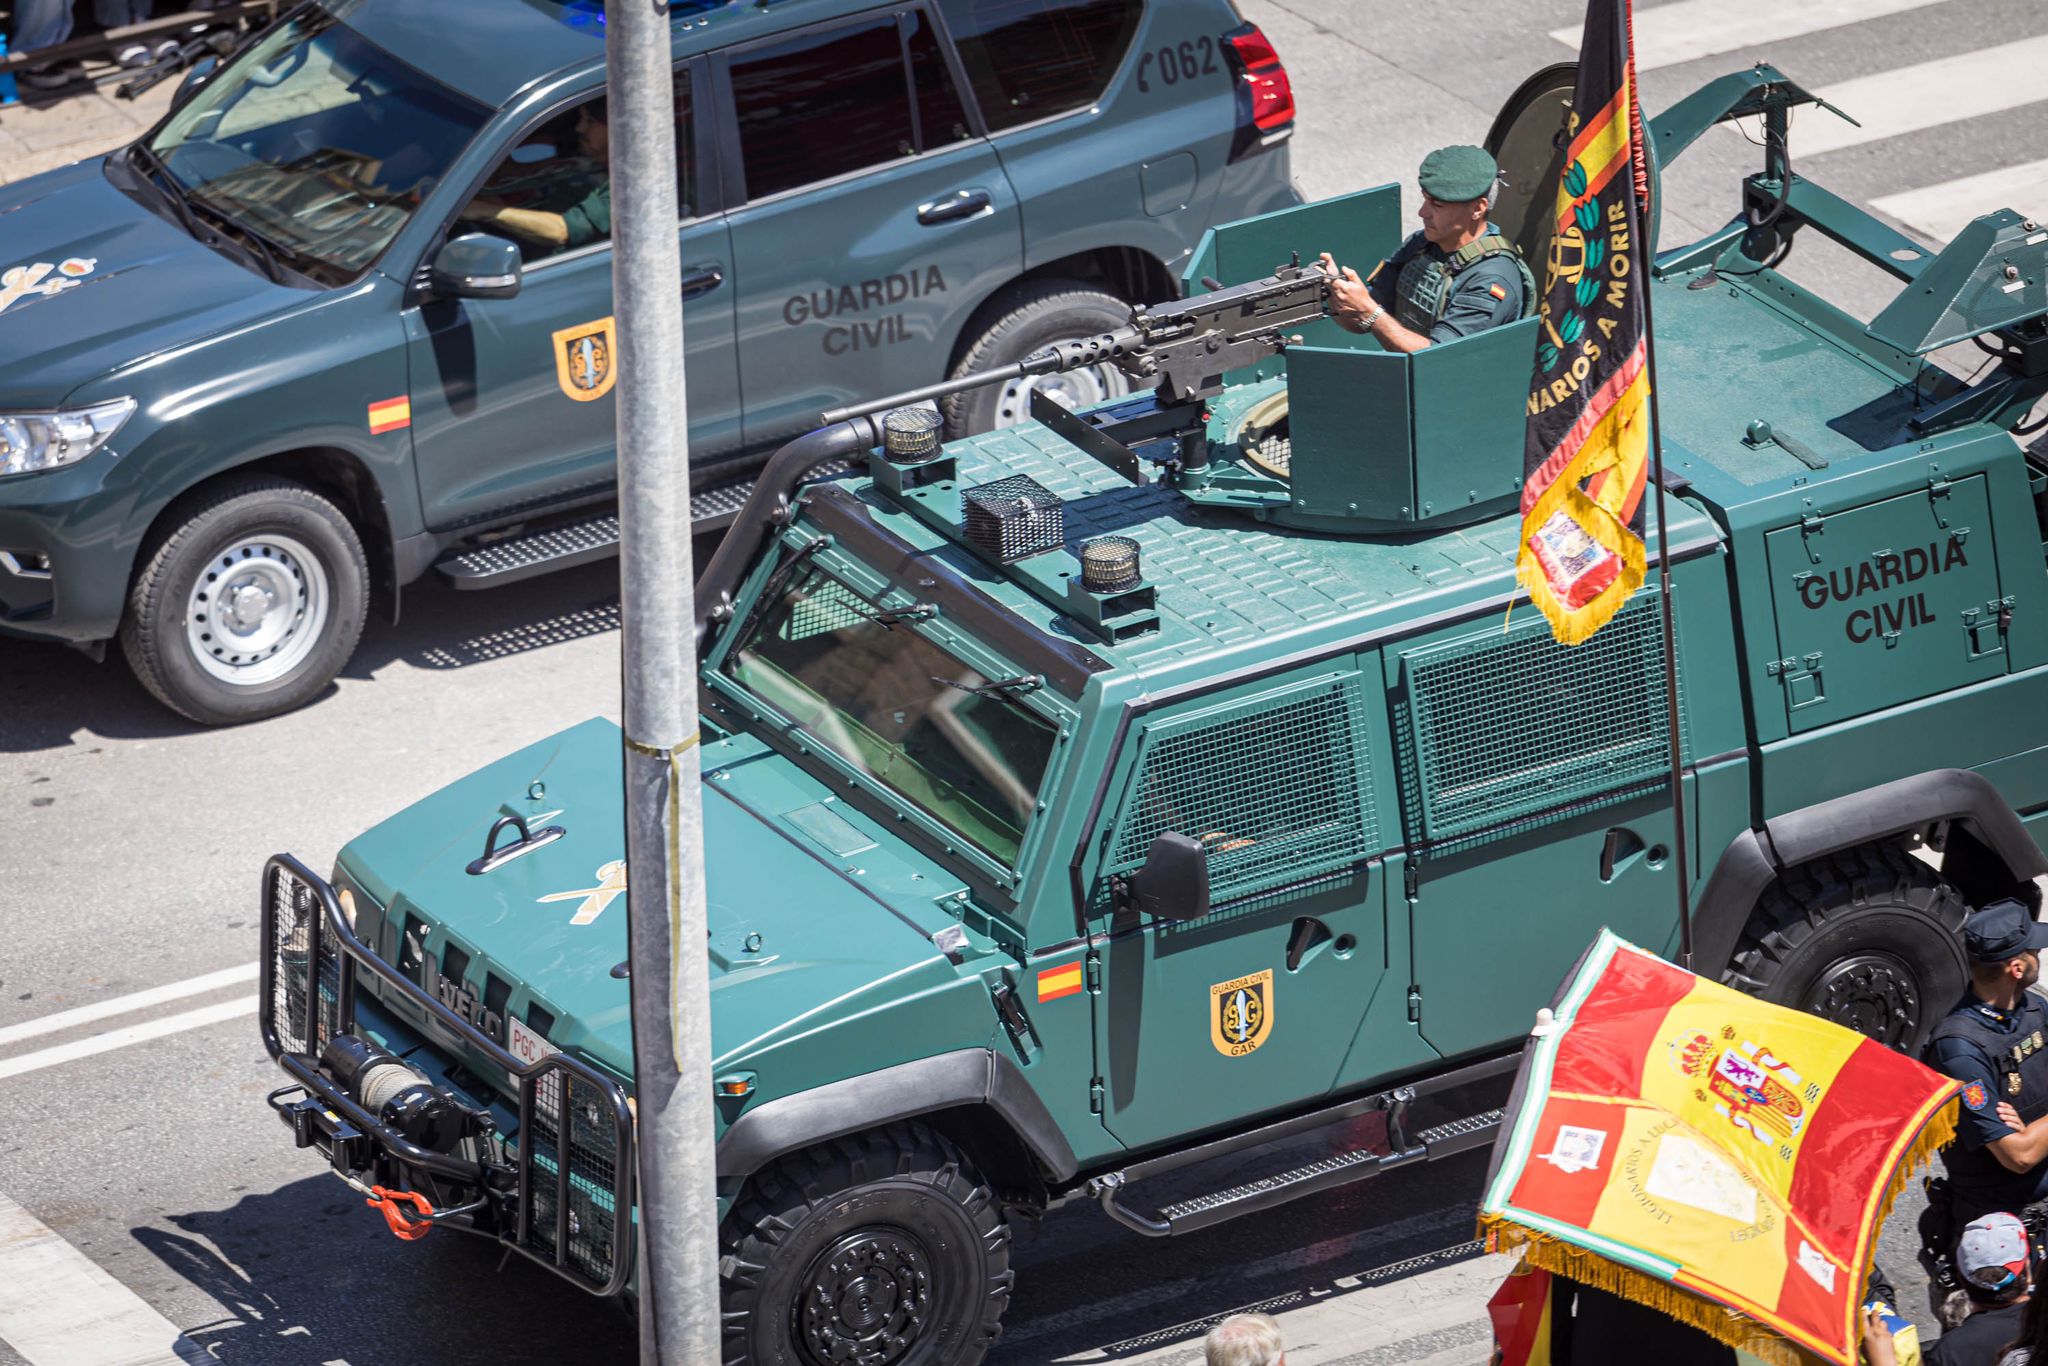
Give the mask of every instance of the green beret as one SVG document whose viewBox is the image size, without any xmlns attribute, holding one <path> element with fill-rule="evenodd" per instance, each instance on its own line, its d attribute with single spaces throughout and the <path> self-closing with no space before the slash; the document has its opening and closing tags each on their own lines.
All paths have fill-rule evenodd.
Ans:
<svg viewBox="0 0 2048 1366">
<path fill-rule="evenodd" d="M 1454 204 L 1470 201 L 1490 194 L 1498 173 L 1496 162 L 1485 150 L 1476 146 L 1459 145 L 1441 148 L 1430 153 L 1420 165 L 1419 184 L 1422 191 L 1440 201 Z"/>
</svg>

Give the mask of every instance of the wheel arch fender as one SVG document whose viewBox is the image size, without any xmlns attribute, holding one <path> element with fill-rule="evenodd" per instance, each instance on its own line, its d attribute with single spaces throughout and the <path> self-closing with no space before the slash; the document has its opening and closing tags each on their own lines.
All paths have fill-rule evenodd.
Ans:
<svg viewBox="0 0 2048 1366">
<path fill-rule="evenodd" d="M 1064 1183 L 1079 1167 L 1070 1144 L 1022 1072 L 1006 1058 L 988 1049 L 970 1048 L 940 1054 L 783 1096 L 748 1110 L 718 1139 L 715 1170 L 721 1183 L 748 1177 L 779 1157 L 822 1142 L 901 1120 L 922 1119 L 946 1130 L 958 1142 L 962 1134 L 988 1136 L 991 1125 L 1015 1143 L 1014 1155 L 987 1151 L 985 1142 L 968 1147 L 978 1161 L 994 1166 L 989 1175 L 1008 1184 Z M 1035 1172 L 1001 1171 L 1008 1155 L 1028 1160 Z"/>
<path fill-rule="evenodd" d="M 1974 905 L 1990 892 L 2018 890 L 2030 903 L 2037 902 L 2031 879 L 2048 872 L 2048 858 L 1998 788 L 1976 771 L 1950 768 L 1919 773 L 1774 817 L 1758 829 L 1743 830 L 1724 850 L 1703 887 L 1694 910 L 1694 970 L 1716 980 L 1730 965 L 1742 932 L 1763 895 L 1785 870 L 1860 844 L 1890 839 L 1943 823 L 1949 827 L 1948 858 L 1958 863 L 1951 877 Z"/>
</svg>

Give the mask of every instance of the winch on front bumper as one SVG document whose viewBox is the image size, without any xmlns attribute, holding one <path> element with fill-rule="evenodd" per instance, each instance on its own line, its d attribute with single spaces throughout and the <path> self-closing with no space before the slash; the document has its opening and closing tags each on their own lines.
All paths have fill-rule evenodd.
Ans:
<svg viewBox="0 0 2048 1366">
<path fill-rule="evenodd" d="M 357 934 L 333 887 L 290 855 L 276 855 L 263 869 L 259 1024 L 267 1051 L 293 1081 L 268 1097 L 301 1146 L 318 1148 L 345 1181 L 372 1199 L 401 1236 L 416 1237 L 441 1224 L 493 1237 L 598 1295 L 616 1295 L 629 1284 L 633 1244 L 633 1119 L 623 1088 L 599 1071 L 561 1052 L 524 1063 L 441 999 L 378 956 Z M 503 1074 L 503 1096 L 467 1094 L 448 1082 L 450 1072 L 492 1090 L 494 1083 L 458 1062 L 439 1070 L 440 1082 L 409 1059 L 425 1059 L 426 1039 L 412 1037 L 397 1014 L 357 995 L 357 971 L 373 973 L 383 991 L 460 1043 L 468 1057 Z M 491 1101 L 516 1098 L 516 1122 L 506 1130 Z M 384 1043 L 358 1032 L 359 1014 L 373 1021 Z"/>
</svg>

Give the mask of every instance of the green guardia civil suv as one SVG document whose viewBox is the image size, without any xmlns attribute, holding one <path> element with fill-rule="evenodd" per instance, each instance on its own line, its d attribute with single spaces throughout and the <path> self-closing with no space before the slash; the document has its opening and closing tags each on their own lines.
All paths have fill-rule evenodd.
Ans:
<svg viewBox="0 0 2048 1366">
<path fill-rule="evenodd" d="M 242 721 L 294 708 L 320 692 L 350 657 L 367 613 L 434 568 L 464 588 L 501 584 L 615 552 L 610 217 L 601 4 L 589 0 L 321 0 L 292 12 L 221 69 L 195 76 L 163 122 L 131 146 L 0 190 L 0 635 L 69 642 L 99 655 L 116 638 L 143 683 L 169 707 L 206 724 Z M 1166 298 L 1206 224 L 1297 202 L 1287 166 L 1294 102 L 1277 55 L 1227 0 L 811 0 L 771 5 L 699 0 L 674 7 L 675 96 L 692 459 L 699 524 L 729 521 L 761 456 L 837 403 L 1019 358 L 1050 340 L 1114 325 L 1132 303 Z M 951 400 L 945 414 L 957 433 L 1017 420 L 1037 381 Z M 1047 380 L 1073 403 L 1124 393 L 1122 374 L 1109 366 Z"/>
<path fill-rule="evenodd" d="M 1717 80 L 1649 124 L 1667 162 L 1724 119 L 1761 115 L 1771 157 L 1728 196 L 1727 224 L 1663 249 L 1615 215 L 1632 178 L 1585 194 L 1550 253 L 1569 68 L 1519 91 L 1488 140 L 1509 176 L 1495 220 L 1573 282 L 1592 317 L 1533 318 L 1403 356 L 1321 318 L 1327 279 L 1289 258 L 1379 259 L 1404 235 L 1394 185 L 1214 230 L 1187 269 L 1193 294 L 1034 361 L 1039 369 L 1117 361 L 1154 387 L 1077 414 L 1041 401 L 1025 425 L 921 448 L 916 413 L 854 413 L 779 450 L 697 586 L 706 870 L 712 1073 L 684 1079 L 714 1112 L 728 1366 L 964 1366 L 988 1350 L 1012 1285 L 1010 1222 L 1078 1197 L 1139 1236 L 1168 1237 L 1490 1141 L 1525 1031 L 1600 926 L 1667 954 L 1681 944 L 1664 650 L 1655 575 L 1585 644 L 1564 648 L 1516 587 L 1523 431 L 1537 346 L 1595 346 L 1632 289 L 1653 292 L 1695 970 L 1914 1049 L 1969 981 L 1958 928 L 1970 905 L 2035 892 L 2048 800 L 2048 451 L 2017 444 L 2048 385 L 2048 229 L 2009 210 L 1979 218 L 1936 254 L 1789 169 L 1788 111 L 1815 98 L 1769 67 Z M 620 732 L 600 719 L 528 745 L 351 840 L 327 877 L 282 854 L 263 873 L 261 1031 L 285 1078 L 271 1105 L 347 1182 L 402 1193 L 401 1230 L 434 1223 L 488 1236 L 598 1294 L 633 1288 L 632 1082 Z M 1817 232 L 1898 279 L 1897 300 L 1866 322 L 1809 293 L 1771 267 Z M 1928 361 L 1932 350 L 1974 335 L 1996 358 L 1965 388 Z"/>
</svg>

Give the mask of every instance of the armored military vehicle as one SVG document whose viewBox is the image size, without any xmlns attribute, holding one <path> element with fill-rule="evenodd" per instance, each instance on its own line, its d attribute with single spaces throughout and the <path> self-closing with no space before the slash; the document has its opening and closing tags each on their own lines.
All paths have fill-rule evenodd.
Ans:
<svg viewBox="0 0 2048 1366">
<path fill-rule="evenodd" d="M 1115 362 L 1140 392 L 1079 413 L 1040 400 L 1029 424 L 947 442 L 920 411 L 871 404 L 781 449 L 698 588 L 714 1068 L 728 1362 L 972 1363 L 995 1338 L 1011 1284 L 1009 1219 L 1079 1197 L 1141 1236 L 1169 1237 L 1489 1141 L 1499 1086 L 1536 1011 L 1599 926 L 1674 953 L 1676 860 L 1655 582 L 1582 646 L 1559 647 L 1535 610 L 1513 611 L 1523 422 L 1540 317 L 1405 356 L 1379 352 L 1322 316 L 1327 281 L 1295 258 L 1374 259 L 1402 236 L 1396 186 L 1218 228 L 1190 266 L 1188 297 L 1017 363 L 1016 374 Z M 1557 267 L 1596 282 L 1652 282 L 1658 357 L 1698 970 L 1912 1048 L 1965 984 L 1959 918 L 2048 869 L 2033 833 L 2048 805 L 2048 588 L 2043 549 L 2048 470 L 2012 437 L 2048 384 L 2048 231 L 2010 211 L 1982 217 L 1933 253 L 1788 169 L 1786 112 L 1815 98 L 1767 66 L 1719 80 L 1655 119 L 1650 136 L 1665 163 L 1723 119 L 1760 115 L 1771 152 L 1720 230 L 1661 251 L 1609 235 L 1560 243 Z M 270 1101 L 294 1132 L 410 1235 L 440 1223 L 491 1237 L 601 1296 L 632 1290 L 633 1144 L 619 732 L 595 720 L 507 756 L 351 841 L 328 877 L 281 855 L 263 873 L 261 1031 L 288 1082 Z M 1901 281 L 1899 297 L 1866 325 L 1788 281 L 1771 264 L 1811 232 L 1835 239 Z M 1518 186 L 1556 185 L 1566 70 L 1520 91 L 1490 139 Z M 1994 353 L 1988 374 L 1965 388 L 1926 357 L 1965 338 Z M 848 459 L 857 473 L 805 482 L 823 462 Z"/>
</svg>

